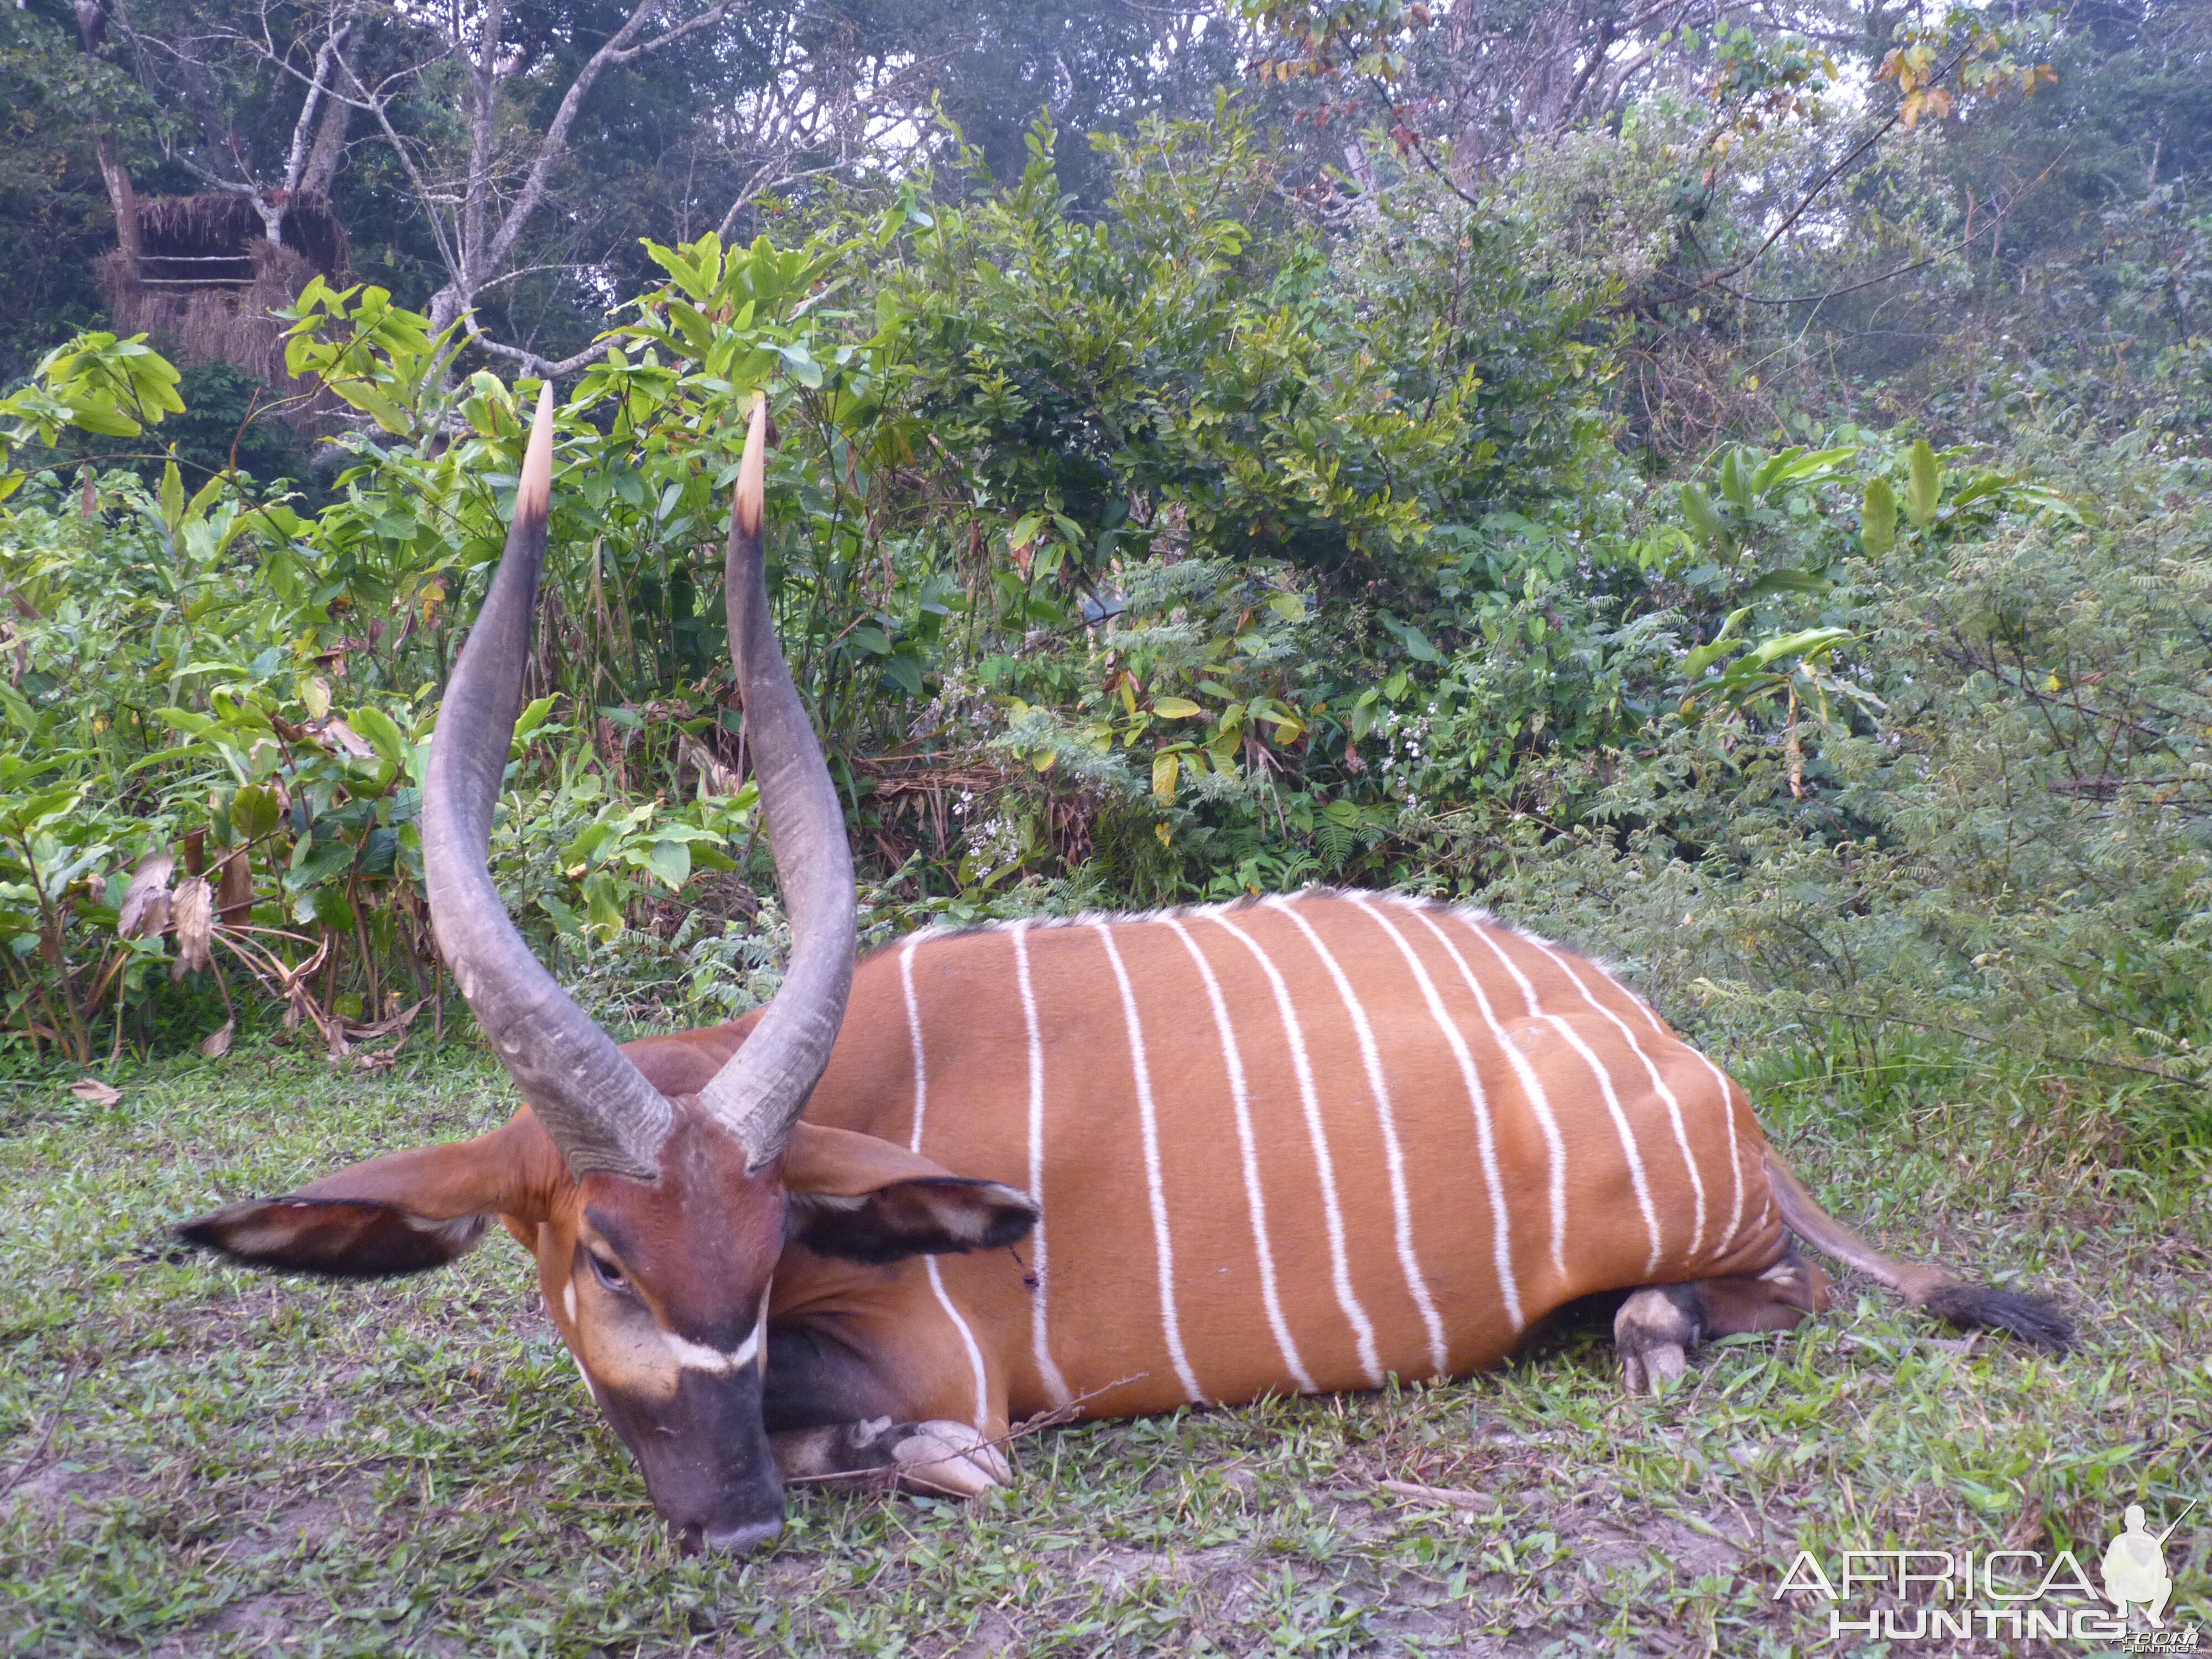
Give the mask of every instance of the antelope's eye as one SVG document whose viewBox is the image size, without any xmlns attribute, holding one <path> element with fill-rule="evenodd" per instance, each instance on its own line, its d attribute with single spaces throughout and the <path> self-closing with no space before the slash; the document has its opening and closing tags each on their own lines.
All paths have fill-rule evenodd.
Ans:
<svg viewBox="0 0 2212 1659">
<path fill-rule="evenodd" d="M 596 1277 L 604 1286 L 612 1291 L 622 1291 L 627 1288 L 626 1278 L 620 1267 L 595 1251 L 586 1249 L 586 1253 Z"/>
</svg>

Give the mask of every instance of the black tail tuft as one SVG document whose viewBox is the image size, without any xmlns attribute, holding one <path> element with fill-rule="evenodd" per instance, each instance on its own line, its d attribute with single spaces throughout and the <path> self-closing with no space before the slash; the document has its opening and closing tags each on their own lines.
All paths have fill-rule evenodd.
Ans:
<svg viewBox="0 0 2212 1659">
<path fill-rule="evenodd" d="M 2002 1330 L 2033 1345 L 2054 1352 L 2063 1352 L 2074 1346 L 2077 1337 L 2073 1323 L 2055 1305 L 2037 1297 L 1984 1286 L 1953 1283 L 1938 1286 L 1922 1303 L 1926 1310 L 1961 1328 L 1984 1328 Z"/>
</svg>

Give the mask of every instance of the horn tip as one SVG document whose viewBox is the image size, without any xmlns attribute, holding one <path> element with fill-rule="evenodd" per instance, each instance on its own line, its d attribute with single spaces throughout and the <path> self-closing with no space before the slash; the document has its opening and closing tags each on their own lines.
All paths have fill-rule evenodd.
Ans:
<svg viewBox="0 0 2212 1659">
<path fill-rule="evenodd" d="M 515 514 L 517 520 L 530 518 L 543 520 L 549 514 L 552 458 L 554 392 L 550 380 L 542 381 L 536 411 L 529 435 L 517 492 Z"/>
<path fill-rule="evenodd" d="M 762 534 L 764 513 L 764 482 L 765 453 L 769 420 L 767 398 L 764 394 L 755 404 L 749 421 L 748 433 L 732 504 L 733 519 L 741 534 L 756 539 Z"/>
</svg>

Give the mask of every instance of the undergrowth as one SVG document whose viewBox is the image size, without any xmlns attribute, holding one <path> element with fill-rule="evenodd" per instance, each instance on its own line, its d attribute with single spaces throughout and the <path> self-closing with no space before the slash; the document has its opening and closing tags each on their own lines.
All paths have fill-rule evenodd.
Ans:
<svg viewBox="0 0 2212 1659">
<path fill-rule="evenodd" d="M 2084 1351 L 2056 1363 L 2000 1341 L 1957 1341 L 1846 1274 L 1832 1313 L 1788 1335 L 1733 1339 L 1696 1354 L 1686 1387 L 1655 1402 L 1624 1399 L 1601 1333 L 1559 1330 L 1496 1372 L 1462 1382 L 1042 1431 L 1018 1444 L 1016 1485 L 972 1507 L 866 1493 L 795 1492 L 784 1539 L 742 1565 L 672 1554 L 630 1464 L 574 1379 L 519 1255 L 500 1237 L 446 1273 L 380 1285 L 271 1281 L 171 1252 L 165 1228 L 221 1200 L 284 1188 L 345 1160 L 494 1126 L 511 1097 L 494 1065 L 466 1046 L 414 1044 L 388 1072 L 354 1076 L 255 1043 L 218 1060 L 118 1066 L 112 1109 L 74 1100 L 52 1074 L 16 1080 L 0 1156 L 0 1253 L 11 1284 L 0 1340 L 0 1640 L 23 1655 L 479 1654 L 1802 1654 L 1875 1650 L 1827 1642 L 1821 1607 L 1772 1593 L 1798 1548 L 2100 1548 L 2130 1501 L 2169 1519 L 2204 1487 L 2212 1430 L 2208 1154 L 2135 1097 L 2147 1085 L 1926 1044 L 1755 1052 L 1740 1066 L 1778 1142 L 1832 1209 L 1894 1250 L 2058 1294 L 2083 1322 Z M 2177 1620 L 2205 1622 L 2208 1526 L 2176 1534 Z"/>
</svg>

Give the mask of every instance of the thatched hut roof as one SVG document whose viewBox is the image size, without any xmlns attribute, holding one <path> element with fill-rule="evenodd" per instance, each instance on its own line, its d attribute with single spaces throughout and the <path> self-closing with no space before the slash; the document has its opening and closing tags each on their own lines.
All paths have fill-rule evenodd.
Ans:
<svg viewBox="0 0 2212 1659">
<path fill-rule="evenodd" d="M 267 240 L 262 217 L 246 197 L 229 192 L 145 199 L 137 204 L 141 260 L 174 264 L 229 261 L 241 264 L 250 244 Z M 350 264 L 347 235 L 325 198 L 301 193 L 285 204 L 282 245 L 301 254 L 319 272 L 328 277 L 338 276 Z M 250 273 L 242 271 L 237 280 L 249 280 Z"/>
<path fill-rule="evenodd" d="M 137 201 L 134 232 L 119 237 L 122 245 L 96 262 L 95 274 L 119 332 L 149 333 L 182 366 L 225 363 L 261 380 L 289 402 L 289 418 L 303 427 L 318 426 L 338 406 L 327 392 L 291 379 L 283 365 L 283 323 L 271 313 L 291 305 L 314 275 L 341 283 L 349 276 L 349 246 L 343 228 L 323 198 L 301 196 L 287 204 L 281 243 L 269 241 L 262 217 L 250 201 L 236 194 L 205 194 Z"/>
</svg>

